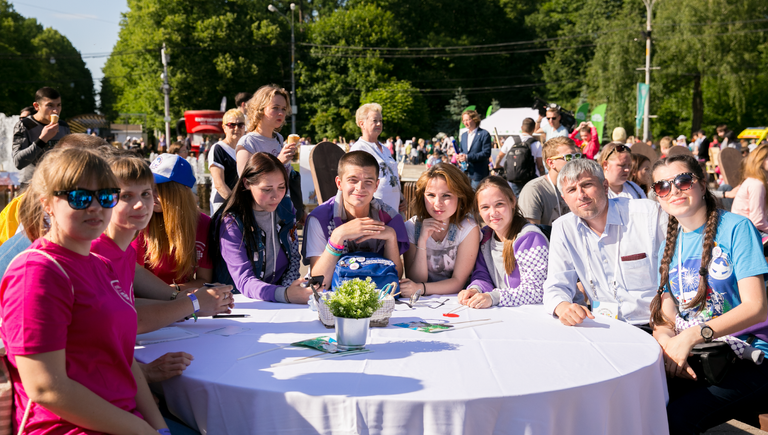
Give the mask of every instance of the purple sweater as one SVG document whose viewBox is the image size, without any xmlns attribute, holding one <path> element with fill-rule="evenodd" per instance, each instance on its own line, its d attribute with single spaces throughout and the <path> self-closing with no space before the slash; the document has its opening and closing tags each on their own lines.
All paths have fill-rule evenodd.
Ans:
<svg viewBox="0 0 768 435">
<path fill-rule="evenodd" d="M 491 293 L 495 305 L 504 306 L 513 306 L 541 304 L 543 299 L 543 284 L 547 276 L 548 254 L 548 241 L 535 225 L 528 224 L 521 231 L 513 244 L 514 253 L 516 261 L 515 268 L 508 276 L 503 269 L 498 270 L 492 256 L 492 243 L 493 231 L 487 227 L 483 228 L 483 238 L 479 250 L 474 271 L 471 276 L 471 282 L 468 288 L 475 288 L 484 293 Z"/>
<path fill-rule="evenodd" d="M 237 225 L 229 219 L 225 219 L 220 228 L 220 246 L 222 258 L 226 259 L 227 268 L 238 290 L 247 297 L 253 299 L 275 302 L 275 291 L 280 287 L 288 287 L 295 280 L 299 278 L 300 257 L 299 253 L 298 240 L 291 240 L 292 260 L 289 265 L 288 259 L 283 249 L 278 249 L 275 272 L 269 282 L 261 280 L 254 274 L 243 243 L 243 236 Z"/>
</svg>

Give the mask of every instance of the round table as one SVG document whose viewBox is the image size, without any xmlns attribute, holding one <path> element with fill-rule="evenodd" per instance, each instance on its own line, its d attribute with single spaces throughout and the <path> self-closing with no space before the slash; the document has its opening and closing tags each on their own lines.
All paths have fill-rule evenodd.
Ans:
<svg viewBox="0 0 768 435">
<path fill-rule="evenodd" d="M 249 318 L 229 319 L 204 318 L 179 324 L 182 329 L 199 334 L 196 338 L 136 347 L 136 359 L 146 363 L 170 351 L 188 351 L 195 359 L 182 376 L 165 381 L 162 386 L 170 411 L 204 434 L 522 434 L 666 434 L 666 383 L 660 348 L 650 334 L 624 323 L 609 318 L 588 319 L 579 327 L 567 327 L 545 313 L 541 305 L 512 308 L 464 309 L 456 319 L 441 315 L 457 307 L 456 297 L 428 297 L 413 309 L 398 304 L 388 327 L 371 329 L 366 353 L 275 367 L 270 365 L 319 354 L 315 350 L 287 347 L 244 359 L 238 358 L 286 344 L 323 335 L 335 336 L 334 329 L 326 329 L 308 307 L 249 300 L 238 294 L 234 313 L 249 313 Z M 491 320 L 459 324 L 448 332 L 428 333 L 392 326 L 396 323 L 420 320 L 455 323 L 483 319 Z M 227 337 L 208 333 L 228 325 L 250 329 Z M 429 308 L 437 302 L 448 299 L 443 307 Z"/>
</svg>

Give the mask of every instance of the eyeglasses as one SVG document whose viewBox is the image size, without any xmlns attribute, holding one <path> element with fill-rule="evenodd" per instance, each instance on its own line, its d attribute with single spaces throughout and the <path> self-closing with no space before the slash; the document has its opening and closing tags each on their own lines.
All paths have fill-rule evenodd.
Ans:
<svg viewBox="0 0 768 435">
<path fill-rule="evenodd" d="M 567 162 L 569 162 L 572 160 L 580 159 L 583 155 L 580 153 L 568 153 L 570 154 L 566 154 L 554 156 L 550 158 L 552 160 L 563 159 Z"/>
<path fill-rule="evenodd" d="M 631 153 L 631 148 L 628 146 L 621 144 L 617 145 L 616 145 L 614 149 L 610 151 L 606 157 L 605 157 L 604 161 L 607 161 L 614 152 L 618 153 L 627 152 Z"/>
<path fill-rule="evenodd" d="M 68 204 L 72 209 L 79 210 L 83 210 L 89 207 L 95 196 L 99 204 L 104 208 L 112 208 L 116 206 L 119 200 L 120 188 L 109 188 L 94 191 L 83 189 L 78 189 L 66 191 L 55 191 L 53 196 L 67 195 Z"/>
<path fill-rule="evenodd" d="M 681 191 L 686 191 L 692 188 L 696 177 L 693 173 L 688 172 L 677 175 L 671 182 L 668 180 L 660 180 L 652 184 L 653 190 L 659 198 L 663 198 L 667 196 L 671 193 L 673 184 Z"/>
<path fill-rule="evenodd" d="M 226 123 L 224 125 L 232 129 L 237 128 L 243 128 L 245 127 L 245 123 Z"/>
</svg>

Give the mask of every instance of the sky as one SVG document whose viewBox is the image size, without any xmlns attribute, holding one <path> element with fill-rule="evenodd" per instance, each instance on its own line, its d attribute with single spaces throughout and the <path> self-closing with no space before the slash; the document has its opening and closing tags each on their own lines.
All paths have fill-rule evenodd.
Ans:
<svg viewBox="0 0 768 435">
<path fill-rule="evenodd" d="M 72 44 L 81 54 L 95 81 L 94 85 L 97 95 L 100 90 L 100 83 L 97 79 L 103 78 L 102 68 L 118 39 L 119 25 L 122 12 L 128 11 L 127 0 L 8 0 L 17 12 L 26 18 L 34 18 L 45 27 L 51 27 L 69 39 Z"/>
</svg>

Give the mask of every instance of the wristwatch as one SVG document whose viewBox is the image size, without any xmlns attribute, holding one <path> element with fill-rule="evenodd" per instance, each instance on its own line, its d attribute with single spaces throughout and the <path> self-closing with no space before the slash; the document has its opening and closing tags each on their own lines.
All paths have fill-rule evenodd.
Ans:
<svg viewBox="0 0 768 435">
<path fill-rule="evenodd" d="M 701 329 L 701 335 L 705 342 L 706 343 L 710 343 L 713 339 L 714 333 L 713 329 L 704 323 L 702 323 L 699 325 Z"/>
</svg>

